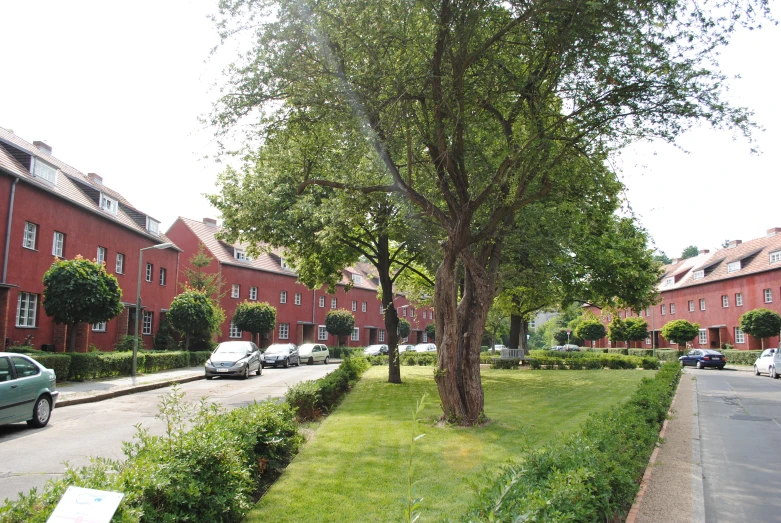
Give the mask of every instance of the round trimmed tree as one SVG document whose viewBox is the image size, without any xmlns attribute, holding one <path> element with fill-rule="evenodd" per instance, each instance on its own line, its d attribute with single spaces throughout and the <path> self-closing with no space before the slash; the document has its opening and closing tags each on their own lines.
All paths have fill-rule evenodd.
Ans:
<svg viewBox="0 0 781 523">
<path fill-rule="evenodd" d="M 778 335 L 781 330 L 781 316 L 777 313 L 768 309 L 762 308 L 758 308 L 747 312 L 741 316 L 739 321 L 741 330 L 745 333 L 760 339 L 762 348 L 764 351 L 764 339 Z"/>
<path fill-rule="evenodd" d="M 661 333 L 664 338 L 685 347 L 687 342 L 688 342 L 695 338 L 699 333 L 699 324 L 695 323 L 691 323 L 686 320 L 675 320 L 667 323 L 661 328 Z"/>
<path fill-rule="evenodd" d="M 576 337 L 586 340 L 591 341 L 591 347 L 594 348 L 594 342 L 597 340 L 605 337 L 607 333 L 607 329 L 601 321 L 595 319 L 593 320 L 586 320 L 580 323 L 575 330 Z"/>
<path fill-rule="evenodd" d="M 338 337 L 339 343 L 341 344 L 343 338 L 351 334 L 352 334 L 355 324 L 355 319 L 352 313 L 345 309 L 334 310 L 329 311 L 326 316 L 325 324 L 327 332 Z"/>
<path fill-rule="evenodd" d="M 92 324 L 106 322 L 118 316 L 124 309 L 121 301 L 122 291 L 115 276 L 107 273 L 104 265 L 77 256 L 71 260 L 56 260 L 44 275 L 43 307 L 47 315 L 53 318 L 54 323 L 70 325 L 67 351 L 74 352 L 76 341 L 76 326 L 80 323 Z"/>
<path fill-rule="evenodd" d="M 171 326 L 180 332 L 185 336 L 185 350 L 188 350 L 191 338 L 209 338 L 217 331 L 224 318 L 223 310 L 218 310 L 209 296 L 204 292 L 192 289 L 188 289 L 175 297 L 168 312 L 167 316 Z"/>
<path fill-rule="evenodd" d="M 399 338 L 406 338 L 410 335 L 411 331 L 411 325 L 409 321 L 400 318 L 398 324 L 398 328 Z"/>
<path fill-rule="evenodd" d="M 624 334 L 627 344 L 627 348 L 629 348 L 629 343 L 633 341 L 638 342 L 644 340 L 648 337 L 648 323 L 643 318 L 637 317 L 628 317 L 624 322 L 625 330 Z"/>
<path fill-rule="evenodd" d="M 429 340 L 433 340 L 435 339 L 435 335 L 436 327 L 434 323 L 431 323 L 426 326 L 425 330 L 427 334 L 427 338 L 431 339 Z"/>
<path fill-rule="evenodd" d="M 243 331 L 247 331 L 253 334 L 253 341 L 257 335 L 261 335 L 274 329 L 276 322 L 276 308 L 265 302 L 253 302 L 245 301 L 238 305 L 233 317 L 233 324 Z"/>
</svg>

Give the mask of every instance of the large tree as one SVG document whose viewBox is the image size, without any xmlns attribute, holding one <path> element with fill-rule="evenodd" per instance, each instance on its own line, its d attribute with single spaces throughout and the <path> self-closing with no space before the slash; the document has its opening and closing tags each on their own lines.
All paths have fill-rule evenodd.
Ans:
<svg viewBox="0 0 781 523">
<path fill-rule="evenodd" d="M 761 346 L 764 351 L 764 339 L 770 337 L 779 335 L 781 328 L 781 316 L 777 313 L 768 309 L 760 308 L 745 312 L 740 318 L 740 327 L 742 331 L 761 340 Z"/>
<path fill-rule="evenodd" d="M 78 256 L 71 260 L 56 259 L 43 277 L 43 304 L 46 314 L 52 317 L 55 323 L 70 325 L 67 351 L 74 352 L 76 344 L 76 328 L 79 323 L 88 323 L 92 324 L 106 322 L 118 316 L 124 309 L 121 301 L 122 291 L 115 276 L 107 273 L 104 264 L 91 261 Z"/>
<path fill-rule="evenodd" d="M 681 255 L 681 259 L 686 259 L 694 257 L 698 255 L 699 253 L 699 249 L 694 245 L 690 245 L 683 250 Z"/>
<path fill-rule="evenodd" d="M 433 0 L 411 2 L 222 0 L 217 26 L 224 39 L 243 30 L 252 31 L 247 52 L 229 69 L 225 87 L 210 120 L 224 132 L 248 120 L 251 138 L 264 145 L 276 134 L 298 127 L 312 147 L 335 144 L 347 161 L 325 178 L 314 177 L 304 164 L 292 163 L 286 168 L 302 190 L 315 185 L 357 194 L 393 193 L 418 209 L 421 218 L 438 229 L 442 238 L 434 301 L 438 346 L 437 384 L 445 418 L 470 426 L 485 419 L 478 353 L 488 310 L 493 301 L 506 233 L 518 211 L 591 173 L 562 167 L 590 158 L 600 163 L 611 150 L 635 138 L 673 139 L 697 120 L 748 131 L 748 113 L 723 102 L 724 78 L 713 65 L 719 46 L 725 43 L 737 23 L 752 23 L 766 8 L 764 0 L 718 1 L 708 9 L 682 0 L 639 2 L 635 0 L 606 0 L 602 2 L 490 0 L 480 3 Z M 352 158 L 371 157 L 382 169 L 382 179 L 355 179 Z"/>
</svg>

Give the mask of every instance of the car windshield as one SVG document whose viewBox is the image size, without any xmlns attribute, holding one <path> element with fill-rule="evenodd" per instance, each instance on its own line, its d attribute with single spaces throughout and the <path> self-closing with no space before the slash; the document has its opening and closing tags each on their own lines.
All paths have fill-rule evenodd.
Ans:
<svg viewBox="0 0 781 523">
<path fill-rule="evenodd" d="M 289 346 L 280 344 L 273 344 L 266 349 L 265 354 L 278 354 L 285 353 L 289 351 Z"/>
<path fill-rule="evenodd" d="M 245 354 L 250 348 L 249 343 L 237 343 L 224 343 L 219 345 L 215 351 L 215 354 Z"/>
<path fill-rule="evenodd" d="M 299 347 L 299 352 L 305 352 L 312 351 L 315 346 L 314 344 L 304 344 Z"/>
</svg>

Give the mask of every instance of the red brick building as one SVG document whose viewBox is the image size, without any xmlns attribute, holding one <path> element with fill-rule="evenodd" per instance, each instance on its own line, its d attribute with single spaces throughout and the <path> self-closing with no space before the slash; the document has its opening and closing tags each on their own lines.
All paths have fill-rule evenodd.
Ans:
<svg viewBox="0 0 781 523">
<path fill-rule="evenodd" d="M 745 242 L 738 240 L 732 241 L 727 248 L 711 252 L 704 250 L 694 257 L 665 266 L 658 288 L 662 298 L 662 302 L 638 313 L 648 322 L 652 335 L 643 343 L 636 344 L 637 347 L 656 348 L 677 347 L 659 334 L 662 326 L 672 320 L 683 319 L 700 325 L 699 336 L 691 342 L 691 346 L 697 348 L 720 348 L 727 343 L 737 349 L 752 350 L 761 348 L 761 341 L 742 332 L 739 326 L 739 319 L 745 312 L 759 308 L 766 308 L 781 314 L 781 228 L 771 228 L 764 237 Z M 766 347 L 779 345 L 779 335 L 765 340 Z M 618 311 L 621 317 L 639 315 L 632 311 Z M 603 316 L 605 323 L 612 319 L 606 312 Z M 607 339 L 596 343 L 607 347 Z M 599 309 L 591 309 L 599 316 Z"/>
<path fill-rule="evenodd" d="M 222 291 L 221 307 L 225 310 L 227 319 L 218 336 L 218 342 L 233 339 L 251 339 L 251 334 L 237 330 L 231 321 L 237 305 L 245 300 L 267 302 L 277 309 L 277 327 L 261 343 L 266 346 L 274 342 L 292 342 L 297 344 L 319 341 L 335 346 L 338 340 L 325 331 L 325 318 L 328 311 L 342 308 L 351 311 L 356 320 L 354 334 L 347 340 L 348 346 L 363 346 L 387 341 L 382 308 L 378 295 L 378 282 L 368 264 L 347 268 L 335 294 L 328 294 L 325 288 L 311 290 L 297 281 L 296 274 L 285 266 L 284 258 L 274 253 L 262 255 L 255 259 L 248 258 L 246 245 L 229 243 L 216 238 L 221 229 L 213 219 L 198 221 L 179 217 L 165 234 L 183 250 L 180 259 L 182 268 L 179 272 L 180 282 L 185 280 L 184 267 L 189 265 L 189 260 L 202 243 L 213 262 L 205 270 L 213 274 L 218 272 L 226 286 Z M 410 343 L 426 342 L 425 326 L 434 321 L 431 308 L 415 308 L 400 294 L 393 300 L 401 318 L 409 320 L 413 328 L 409 338 Z"/>
<path fill-rule="evenodd" d="M 101 177 L 95 174 L 84 174 L 53 156 L 51 148 L 42 142 L 28 143 L 6 129 L 0 128 L 0 232 L 2 236 L 2 277 L 0 281 L 0 339 L 12 344 L 54 345 L 56 351 L 64 351 L 66 331 L 65 326 L 56 326 L 44 312 L 42 305 L 42 278 L 55 257 L 70 259 L 76 256 L 103 261 L 109 273 L 115 274 L 121 286 L 125 308 L 119 317 L 104 324 L 80 325 L 77 332 L 77 351 L 86 351 L 91 343 L 103 350 L 112 350 L 117 341 L 134 330 L 139 249 L 171 241 L 159 229 L 159 222 L 135 207 L 119 194 L 104 185 Z M 151 349 L 160 320 L 176 294 L 179 249 L 175 246 L 166 249 L 145 251 L 142 287 L 142 315 L 139 322 L 145 346 Z"/>
</svg>

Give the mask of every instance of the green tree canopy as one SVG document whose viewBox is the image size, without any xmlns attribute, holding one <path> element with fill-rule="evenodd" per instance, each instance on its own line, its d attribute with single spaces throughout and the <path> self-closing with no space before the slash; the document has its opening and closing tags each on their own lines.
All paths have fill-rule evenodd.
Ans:
<svg viewBox="0 0 781 523">
<path fill-rule="evenodd" d="M 104 265 L 77 256 L 71 260 L 56 259 L 43 277 L 43 306 L 46 313 L 55 323 L 71 325 L 68 351 L 75 351 L 75 326 L 80 323 L 94 324 L 108 321 L 118 316 L 124 309 L 121 301 L 122 291 L 115 276 L 107 273 Z"/>
<path fill-rule="evenodd" d="M 664 251 L 659 251 L 658 254 L 653 255 L 654 260 L 660 262 L 661 264 L 668 265 L 672 263 L 672 259 L 667 256 Z"/>
<path fill-rule="evenodd" d="M 325 323 L 326 329 L 328 333 L 341 337 L 351 335 L 355 325 L 355 319 L 352 313 L 345 309 L 331 310 L 327 313 Z"/>
<path fill-rule="evenodd" d="M 405 319 L 401 318 L 398 323 L 398 330 L 400 338 L 404 338 L 408 337 L 411 332 L 411 326 L 410 322 Z"/>
<path fill-rule="evenodd" d="M 205 292 L 193 289 L 188 289 L 175 297 L 167 314 L 170 325 L 185 336 L 185 350 L 189 350 L 190 339 L 194 337 L 199 338 L 209 338 L 218 331 L 224 318 L 224 313 L 214 305 L 213 301 Z"/>
<path fill-rule="evenodd" d="M 594 341 L 606 337 L 607 331 L 603 323 L 597 319 L 588 319 L 590 320 L 585 320 L 579 324 L 575 331 L 576 335 L 580 338 L 591 341 L 593 348 Z"/>
<path fill-rule="evenodd" d="M 690 245 L 683 250 L 681 255 L 681 259 L 686 259 L 694 257 L 698 255 L 699 253 L 699 249 L 694 245 Z"/>
<path fill-rule="evenodd" d="M 197 252 L 190 257 L 188 261 L 190 267 L 183 266 L 185 281 L 180 283 L 182 290 L 193 289 L 203 292 L 208 296 L 217 302 L 225 293 L 220 291 L 224 284 L 217 269 L 217 264 L 215 264 L 214 272 L 207 271 L 214 259 L 213 257 L 209 256 L 203 243 L 199 243 Z"/>
<path fill-rule="evenodd" d="M 741 316 L 739 321 L 741 330 L 744 332 L 762 340 L 762 347 L 764 350 L 764 339 L 778 335 L 781 330 L 781 316 L 777 313 L 768 309 L 760 308 L 746 312 Z"/>
<path fill-rule="evenodd" d="M 254 335 L 266 333 L 274 329 L 276 324 L 276 308 L 266 302 L 255 302 L 245 301 L 237 305 L 233 318 L 233 324 L 243 331 L 247 331 L 253 333 Z"/>
<path fill-rule="evenodd" d="M 435 339 L 436 325 L 433 323 L 427 324 L 425 330 L 429 339 L 433 340 Z"/>
<path fill-rule="evenodd" d="M 636 317 L 632 317 L 626 318 L 624 322 L 625 326 L 625 340 L 628 343 L 634 341 L 643 341 L 649 336 L 648 328 L 648 324 L 644 318 L 634 316 Z"/>
<path fill-rule="evenodd" d="M 682 347 L 699 335 L 699 324 L 695 323 L 691 323 L 686 320 L 675 320 L 667 323 L 661 328 L 661 333 L 664 338 L 678 344 Z"/>
</svg>

